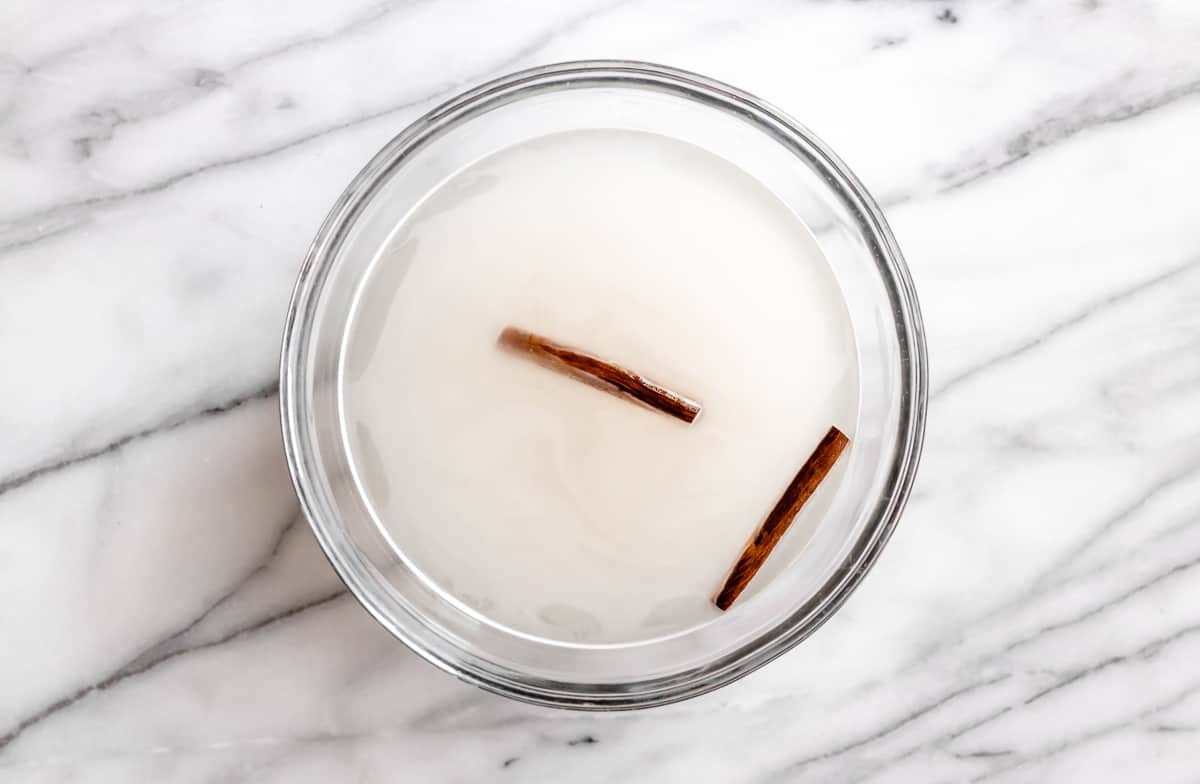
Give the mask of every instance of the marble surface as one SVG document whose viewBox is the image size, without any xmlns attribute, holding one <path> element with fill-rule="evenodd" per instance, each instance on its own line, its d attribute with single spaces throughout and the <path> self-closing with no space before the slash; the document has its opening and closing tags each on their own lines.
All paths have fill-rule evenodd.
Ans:
<svg viewBox="0 0 1200 784">
<path fill-rule="evenodd" d="M 0 736 L 0 782 L 615 781 L 1196 781 L 1200 770 L 1200 223 L 1200 5 L 1191 0 L 880 1 L 590 2 L 167 0 L 9 0 L 0 7 Z M 925 458 L 909 509 L 884 557 L 844 609 L 803 646 L 735 686 L 678 706 L 620 716 L 555 713 L 494 698 L 443 675 L 398 646 L 343 593 L 299 517 L 282 458 L 276 410 L 276 357 L 284 308 L 302 252 L 333 199 L 364 161 L 404 124 L 461 88 L 520 67 L 588 56 L 658 60 L 726 79 L 785 107 L 834 146 L 882 201 L 913 271 L 925 312 L 934 378 Z"/>
</svg>

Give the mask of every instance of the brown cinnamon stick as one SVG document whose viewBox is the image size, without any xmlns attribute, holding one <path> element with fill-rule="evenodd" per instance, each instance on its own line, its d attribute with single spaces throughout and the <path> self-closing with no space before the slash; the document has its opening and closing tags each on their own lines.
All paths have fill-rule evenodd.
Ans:
<svg viewBox="0 0 1200 784">
<path fill-rule="evenodd" d="M 498 340 L 499 344 L 551 368 L 603 390 L 635 401 L 688 423 L 692 423 L 702 410 L 700 404 L 674 392 L 634 372 L 573 348 L 568 347 L 536 334 L 511 326 L 502 331 Z"/>
<path fill-rule="evenodd" d="M 761 526 L 753 539 L 745 548 L 713 602 L 722 611 L 728 610 L 756 574 L 788 528 L 799 511 L 813 494 L 849 443 L 849 439 L 837 427 L 831 427 L 816 449 L 800 469 Z"/>
</svg>

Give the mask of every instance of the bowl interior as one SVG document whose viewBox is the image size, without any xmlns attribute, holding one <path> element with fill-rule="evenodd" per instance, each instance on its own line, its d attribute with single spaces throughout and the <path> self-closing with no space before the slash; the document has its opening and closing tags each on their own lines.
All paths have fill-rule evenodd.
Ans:
<svg viewBox="0 0 1200 784">
<path fill-rule="evenodd" d="M 321 545 L 353 593 L 380 622 L 428 660 L 470 681 L 519 699 L 575 707 L 634 707 L 671 701 L 714 688 L 761 665 L 811 633 L 848 595 L 887 539 L 906 497 L 919 453 L 924 410 L 924 346 L 917 307 L 902 259 L 877 207 L 846 168 L 811 134 L 773 108 L 731 88 L 694 75 L 643 63 L 569 63 L 514 75 L 461 95 L 410 126 L 373 159 L 338 201 L 311 248 L 296 289 L 285 336 L 281 401 L 289 461 L 299 496 Z M 731 161 L 776 193 L 811 229 L 844 293 L 859 353 L 860 412 L 856 438 L 837 492 L 807 545 L 794 560 L 770 559 L 755 587 L 732 610 L 711 623 L 667 637 L 621 645 L 583 645 L 532 638 L 486 622 L 454 605 L 405 565 L 385 539 L 353 477 L 341 425 L 339 376 L 351 310 L 362 280 L 392 233 L 423 198 L 456 172 L 499 149 L 548 134 L 595 127 L 659 133 L 695 144 Z"/>
</svg>

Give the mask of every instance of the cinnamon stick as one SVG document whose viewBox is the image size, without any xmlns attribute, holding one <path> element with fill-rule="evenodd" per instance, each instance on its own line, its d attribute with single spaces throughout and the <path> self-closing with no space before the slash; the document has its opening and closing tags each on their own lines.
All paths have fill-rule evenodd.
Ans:
<svg viewBox="0 0 1200 784">
<path fill-rule="evenodd" d="M 745 548 L 713 602 L 722 611 L 728 610 L 756 574 L 788 528 L 799 511 L 813 494 L 849 443 L 848 437 L 835 427 L 831 427 L 816 449 L 800 469 L 761 526 L 753 539 Z"/>
<path fill-rule="evenodd" d="M 503 330 L 498 339 L 499 344 L 551 368 L 603 390 L 632 400 L 691 424 L 702 410 L 700 404 L 634 372 L 586 353 L 524 330 L 510 326 Z"/>
</svg>

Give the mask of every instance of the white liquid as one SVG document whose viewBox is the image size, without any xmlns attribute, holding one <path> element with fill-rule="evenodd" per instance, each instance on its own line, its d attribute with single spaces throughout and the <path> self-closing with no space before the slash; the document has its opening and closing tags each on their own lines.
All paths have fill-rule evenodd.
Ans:
<svg viewBox="0 0 1200 784">
<path fill-rule="evenodd" d="M 827 429 L 835 424 L 853 438 L 858 402 L 856 354 L 849 319 L 835 279 L 810 234 L 784 204 L 739 169 L 701 149 L 661 136 L 616 130 L 561 133 L 502 151 L 456 174 L 413 212 L 383 250 L 363 289 L 345 351 L 343 414 L 356 473 L 387 536 L 409 562 L 448 595 L 495 623 L 542 637 L 571 641 L 618 642 L 661 636 L 720 615 L 710 602 L 741 550 Z M 576 381 L 498 348 L 496 336 L 511 324 L 615 362 L 703 404 L 703 413 L 692 426 Z M 841 472 L 835 468 L 770 559 L 776 567 L 799 552 L 832 497 Z"/>
</svg>

